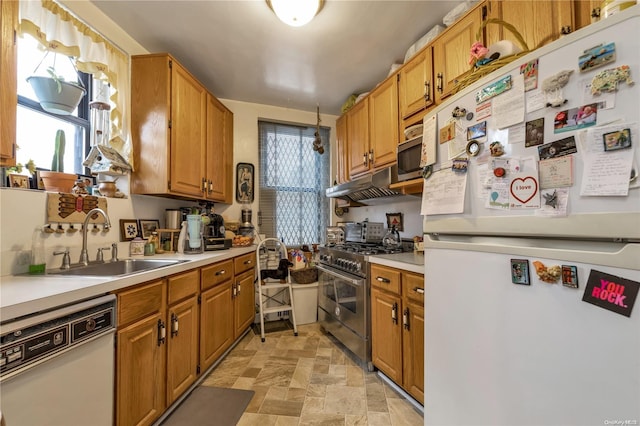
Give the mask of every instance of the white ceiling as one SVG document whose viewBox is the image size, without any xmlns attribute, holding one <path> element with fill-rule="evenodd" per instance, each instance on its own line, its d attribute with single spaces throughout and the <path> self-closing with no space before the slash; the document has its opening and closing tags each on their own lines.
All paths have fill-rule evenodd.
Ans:
<svg viewBox="0 0 640 426">
<path fill-rule="evenodd" d="M 263 0 L 209 0 L 205 1 L 127 0 L 90 0 L 150 52 L 170 52 L 218 98 L 272 105 L 313 112 L 319 103 L 321 113 L 340 115 L 342 105 L 351 94 L 369 91 L 386 78 L 393 63 L 402 63 L 408 47 L 436 24 L 442 24 L 442 17 L 462 1 L 429 1 L 326 0 L 324 7 L 315 19 L 304 27 L 294 28 L 281 23 Z"/>
</svg>

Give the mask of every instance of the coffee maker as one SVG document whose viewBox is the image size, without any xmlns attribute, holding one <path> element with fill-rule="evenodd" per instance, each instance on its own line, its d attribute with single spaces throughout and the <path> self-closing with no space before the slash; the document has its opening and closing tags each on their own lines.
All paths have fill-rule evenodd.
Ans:
<svg viewBox="0 0 640 426">
<path fill-rule="evenodd" d="M 228 238 L 225 238 L 225 231 L 224 220 L 222 216 L 214 212 L 213 204 L 208 202 L 204 209 L 204 213 L 209 219 L 204 228 L 204 247 L 206 251 L 229 249 L 232 245 L 232 239 Z"/>
</svg>

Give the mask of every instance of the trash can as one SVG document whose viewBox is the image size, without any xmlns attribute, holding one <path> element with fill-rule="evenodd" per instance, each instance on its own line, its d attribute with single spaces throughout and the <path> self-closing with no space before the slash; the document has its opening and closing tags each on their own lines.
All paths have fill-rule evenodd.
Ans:
<svg viewBox="0 0 640 426">
<path fill-rule="evenodd" d="M 294 302 L 294 311 L 297 325 L 312 323 L 317 321 L 317 305 L 318 281 L 307 284 L 291 284 Z"/>
</svg>

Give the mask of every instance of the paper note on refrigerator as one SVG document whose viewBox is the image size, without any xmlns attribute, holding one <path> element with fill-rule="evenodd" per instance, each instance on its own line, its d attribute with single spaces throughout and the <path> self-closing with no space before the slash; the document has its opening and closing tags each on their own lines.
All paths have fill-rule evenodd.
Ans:
<svg viewBox="0 0 640 426">
<path fill-rule="evenodd" d="M 431 177 L 424 181 L 421 211 L 422 215 L 456 214 L 464 212 L 464 203 L 467 177 L 467 173 L 455 173 L 449 167 L 433 173 Z"/>
<path fill-rule="evenodd" d="M 423 119 L 423 138 L 422 143 L 420 167 L 423 167 L 434 164 L 436 161 L 437 133 L 437 115 L 434 114 Z"/>
<path fill-rule="evenodd" d="M 513 88 L 501 94 L 493 99 L 493 116 L 495 127 L 502 129 L 524 121 L 525 111 L 525 103 L 524 80 L 522 73 L 513 78 Z"/>
</svg>

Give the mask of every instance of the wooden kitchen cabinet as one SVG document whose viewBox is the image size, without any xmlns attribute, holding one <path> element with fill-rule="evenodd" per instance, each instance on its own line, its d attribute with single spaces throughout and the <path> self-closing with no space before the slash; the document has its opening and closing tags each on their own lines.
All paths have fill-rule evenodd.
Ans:
<svg viewBox="0 0 640 426">
<path fill-rule="evenodd" d="M 218 161 L 228 161 L 232 151 L 221 150 L 217 143 L 232 144 L 229 123 L 233 122 L 225 110 L 221 115 L 215 108 L 222 110 L 205 88 L 182 66 L 169 54 L 152 54 L 132 56 L 132 133 L 135 170 L 131 178 L 131 193 L 172 196 L 181 198 L 222 200 L 223 195 L 226 203 L 230 200 L 230 175 L 225 175 L 225 179 L 220 179 L 217 173 L 227 173 L 229 165 L 213 170 Z M 207 168 L 207 152 L 222 158 L 215 158 L 210 168 Z M 213 135 L 207 135 L 208 128 L 212 131 Z M 208 125 L 208 119 L 214 120 Z"/>
<path fill-rule="evenodd" d="M 597 22 L 601 17 L 601 10 L 600 8 L 603 2 L 600 0 L 573 0 L 575 31 L 589 25 L 593 22 Z"/>
<path fill-rule="evenodd" d="M 424 275 L 406 272 L 402 271 L 403 318 L 403 387 L 421 403 L 424 404 L 424 310 Z"/>
<path fill-rule="evenodd" d="M 228 260 L 201 268 L 201 288 L 200 319 L 200 364 L 203 371 L 207 369 L 230 347 L 234 340 L 234 316 L 232 287 L 234 283 L 233 260 Z"/>
<path fill-rule="evenodd" d="M 198 349 L 199 337 L 199 327 L 198 294 L 200 286 L 200 277 L 199 270 L 195 269 L 184 273 L 175 275 L 168 278 L 168 302 L 169 306 L 166 319 L 167 328 L 166 332 L 167 368 L 167 398 L 166 405 L 169 406 L 194 383 L 199 373 L 199 353 Z"/>
<path fill-rule="evenodd" d="M 163 337 L 166 326 L 166 280 L 158 280 L 117 293 L 118 324 L 116 356 L 116 423 L 121 426 L 140 425 L 149 425 L 162 414 L 166 407 L 165 392 L 166 352 Z"/>
<path fill-rule="evenodd" d="M 399 296 L 379 289 L 374 287 L 371 291 L 372 346 L 372 362 L 378 368 L 388 377 L 396 383 L 402 384 L 402 330 L 400 322 L 401 301 Z"/>
<path fill-rule="evenodd" d="M 1 89 L 0 94 L 0 166 L 14 166 L 16 162 L 16 124 L 17 102 L 17 53 L 16 38 L 18 22 L 18 2 L 13 0 L 0 0 L 0 85 Z"/>
<path fill-rule="evenodd" d="M 491 0 L 488 5 L 488 18 L 498 18 L 514 26 L 523 37 L 530 50 L 534 50 L 557 39 L 563 34 L 567 34 L 575 30 L 574 7 L 572 0 L 503 0 L 499 1 Z M 500 25 L 488 24 L 486 28 L 487 47 L 500 40 L 510 40 L 520 47 L 520 44 L 510 31 L 505 29 Z"/>
<path fill-rule="evenodd" d="M 251 252 L 241 256 L 234 258 L 234 264 L 235 280 L 233 292 L 234 318 L 234 339 L 239 337 L 254 321 L 256 311 L 254 282 L 255 274 L 255 253 Z"/>
<path fill-rule="evenodd" d="M 344 114 L 336 120 L 336 175 L 335 179 L 338 184 L 349 181 L 347 168 L 348 158 L 347 126 L 347 118 Z"/>
<path fill-rule="evenodd" d="M 399 112 L 401 120 L 406 120 L 418 112 L 426 109 L 435 104 L 434 94 L 433 73 L 433 47 L 429 45 L 421 51 L 402 67 L 398 73 L 399 79 L 398 87 L 399 97 Z"/>
<path fill-rule="evenodd" d="M 207 116 L 206 145 L 206 199 L 229 204 L 233 203 L 233 189 L 232 185 L 233 175 L 233 113 L 211 94 L 207 94 L 207 103 L 206 112 Z"/>
<path fill-rule="evenodd" d="M 481 1 L 445 31 L 437 37 L 433 43 L 433 53 L 434 59 L 433 63 L 435 84 L 435 101 L 437 105 L 449 95 L 458 77 L 470 70 L 469 59 L 469 51 L 474 42 L 478 41 L 485 42 L 484 38 L 476 41 L 476 35 L 487 13 L 487 4 Z"/>
<path fill-rule="evenodd" d="M 348 159 L 348 175 L 350 179 L 366 173 L 369 169 L 369 99 L 367 97 L 354 105 L 346 114 L 347 122 L 347 143 L 349 147 L 347 151 Z"/>
<path fill-rule="evenodd" d="M 385 80 L 370 93 L 369 98 L 369 139 L 370 169 L 375 170 L 387 166 L 396 162 L 396 151 L 399 140 L 398 121 L 398 85 L 397 76 L 393 75 Z"/>
<path fill-rule="evenodd" d="M 371 273 L 372 361 L 376 367 L 420 402 L 424 405 L 424 276 L 390 267 L 372 264 Z"/>
</svg>

